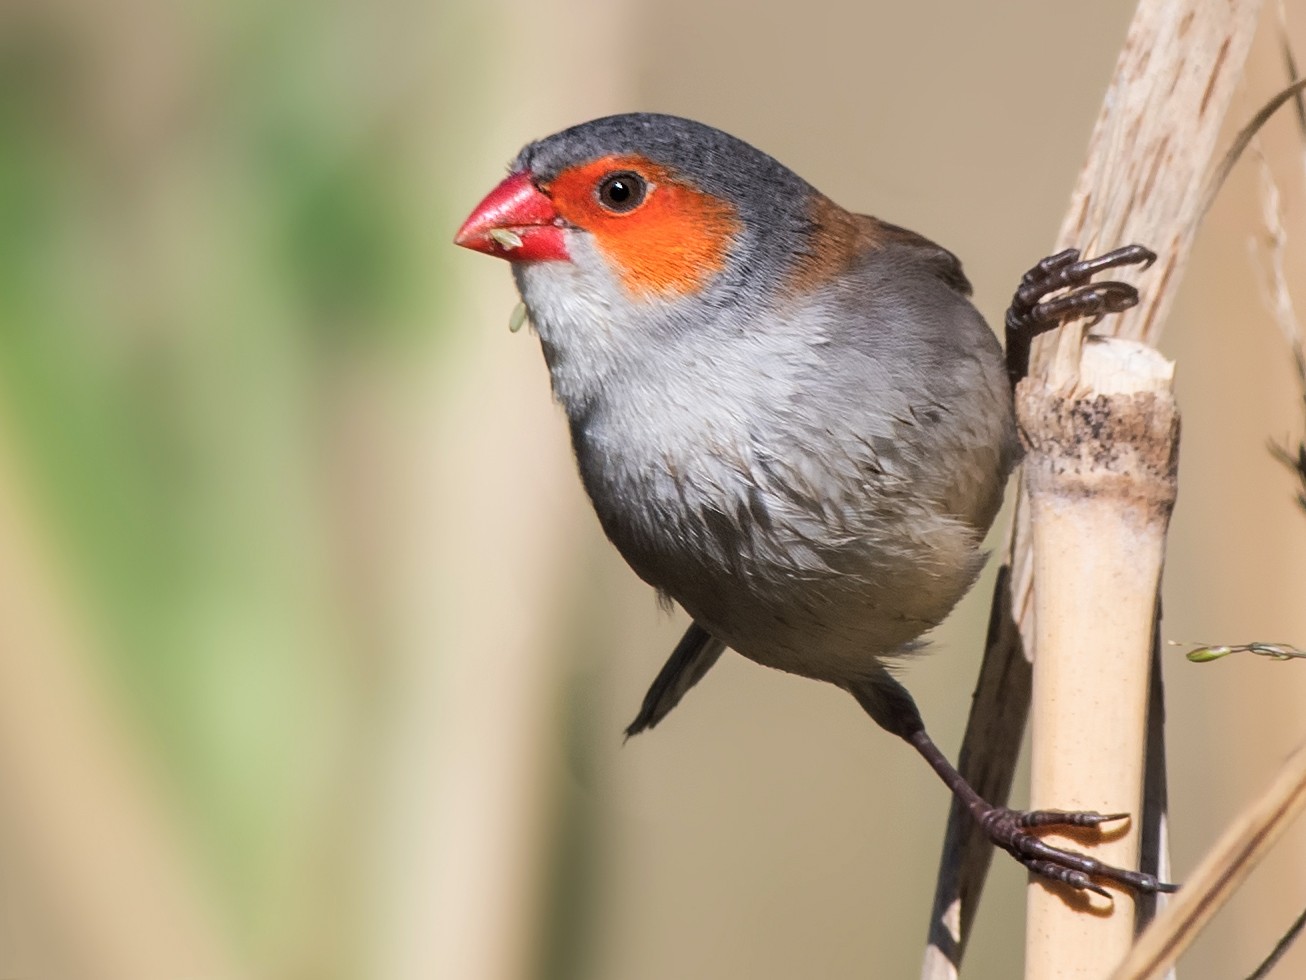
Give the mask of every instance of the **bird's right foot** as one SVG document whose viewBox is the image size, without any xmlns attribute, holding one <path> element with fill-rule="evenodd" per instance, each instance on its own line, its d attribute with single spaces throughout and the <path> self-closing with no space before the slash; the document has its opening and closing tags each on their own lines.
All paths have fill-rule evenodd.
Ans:
<svg viewBox="0 0 1306 980">
<path fill-rule="evenodd" d="M 1120 281 L 1091 282 L 1093 276 L 1108 269 L 1135 264 L 1146 270 L 1156 259 L 1155 252 L 1136 244 L 1118 248 L 1095 258 L 1081 259 L 1078 249 L 1068 249 L 1043 259 L 1024 275 L 1005 316 L 1008 374 L 1013 388 L 1028 372 L 1030 345 L 1035 337 L 1074 319 L 1090 316 L 1094 324 L 1109 313 L 1123 312 L 1137 304 L 1139 298 L 1136 287 Z M 1069 292 L 1048 298 L 1062 288 Z"/>
</svg>

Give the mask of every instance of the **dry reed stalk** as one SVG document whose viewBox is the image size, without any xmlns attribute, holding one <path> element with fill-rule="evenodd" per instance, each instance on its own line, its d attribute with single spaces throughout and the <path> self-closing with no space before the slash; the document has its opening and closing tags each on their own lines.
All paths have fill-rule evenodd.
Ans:
<svg viewBox="0 0 1306 980">
<path fill-rule="evenodd" d="M 1233 0 L 1217 7 L 1202 0 L 1140 0 L 1090 142 L 1088 154 L 1059 236 L 1058 248 L 1073 245 L 1090 252 L 1132 242 L 1148 243 L 1161 257 L 1143 285 L 1141 303 L 1132 311 L 1104 322 L 1102 332 L 1155 344 L 1191 251 L 1192 241 L 1204 207 L 1216 140 L 1244 64 L 1260 11 L 1261 0 Z M 999 576 L 999 593 L 1010 580 L 1011 596 L 997 595 L 980 677 L 960 757 L 962 771 L 980 791 L 1001 802 L 1009 788 L 1025 718 L 1027 675 L 1024 653 L 1035 648 L 1029 506 L 1021 494 L 1006 557 L 1009 573 Z M 990 846 L 968 823 L 969 815 L 955 803 L 949 817 L 922 976 L 928 980 L 956 978 L 987 871 Z M 1077 324 L 1035 347 L 1030 376 L 1046 380 L 1053 357 L 1061 363 L 1061 377 L 1075 377 L 1084 327 Z"/>
<path fill-rule="evenodd" d="M 1306 743 L 1286 760 L 1272 784 L 1260 797 L 1252 802 L 1232 823 L 1189 878 L 1182 889 L 1152 923 L 1113 974 L 1113 980 L 1144 980 L 1162 975 L 1171 966 L 1306 806 Z"/>
<path fill-rule="evenodd" d="M 1270 787 L 1239 814 L 1199 865 L 1181 892 L 1147 930 L 1113 974 L 1114 980 L 1140 980 L 1164 975 L 1306 806 L 1306 745 L 1302 745 L 1286 760 Z M 1288 344 L 1300 376 L 1304 378 L 1301 325 L 1288 284 L 1285 261 L 1287 238 L 1279 189 L 1255 134 L 1277 106 L 1296 94 L 1300 119 L 1305 126 L 1298 82 L 1277 94 L 1240 133 L 1236 146 L 1249 146 L 1254 152 L 1259 169 L 1263 252 L 1253 247 L 1253 258 L 1265 269 L 1264 298 Z M 1306 916 L 1300 917 L 1264 963 L 1254 972 L 1257 977 L 1267 975 L 1299 933 Z M 1290 69 L 1294 66 L 1288 42 L 1285 7 L 1278 3 L 1279 29 Z M 1283 657 L 1297 652 L 1286 645 L 1249 644 L 1247 648 L 1263 653 L 1273 650 Z M 1272 447 L 1291 466 L 1295 461 L 1285 451 Z"/>
</svg>

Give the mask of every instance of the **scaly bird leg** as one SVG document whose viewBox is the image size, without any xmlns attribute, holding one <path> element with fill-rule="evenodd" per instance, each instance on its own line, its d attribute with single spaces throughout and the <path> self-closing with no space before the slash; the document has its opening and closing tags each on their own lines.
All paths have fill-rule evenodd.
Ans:
<svg viewBox="0 0 1306 980">
<path fill-rule="evenodd" d="M 904 687 L 885 671 L 850 686 L 849 690 L 878 725 L 913 745 L 967 809 L 993 843 L 1007 851 L 1034 874 L 1080 889 L 1110 896 L 1094 879 L 1109 881 L 1142 893 L 1169 892 L 1178 888 L 1147 873 L 1114 867 L 1078 852 L 1049 845 L 1030 830 L 1054 827 L 1094 828 L 1108 822 L 1126 818 L 1128 814 L 1104 814 L 1093 811 L 1070 811 L 1050 810 L 1020 811 L 994 805 L 985 800 L 946 758 L 926 732 L 915 703 Z"/>
</svg>

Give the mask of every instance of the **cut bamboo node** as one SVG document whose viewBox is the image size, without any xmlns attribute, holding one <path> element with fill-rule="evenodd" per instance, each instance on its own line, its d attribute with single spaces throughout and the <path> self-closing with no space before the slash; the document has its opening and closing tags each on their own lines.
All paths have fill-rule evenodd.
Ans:
<svg viewBox="0 0 1306 980">
<path fill-rule="evenodd" d="M 1022 442 L 1026 450 L 1025 477 L 1030 492 L 1114 498 L 1129 511 L 1139 508 L 1170 513 L 1177 493 L 1179 414 L 1172 393 L 1173 365 L 1154 349 L 1130 340 L 1090 337 L 1085 344 L 1080 373 L 1069 390 L 1033 379 L 1022 381 L 1017 393 L 1017 412 Z"/>
</svg>

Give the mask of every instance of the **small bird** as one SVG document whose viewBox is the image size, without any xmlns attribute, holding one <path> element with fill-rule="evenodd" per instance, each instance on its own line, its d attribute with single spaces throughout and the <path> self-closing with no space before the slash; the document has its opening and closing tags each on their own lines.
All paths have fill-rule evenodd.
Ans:
<svg viewBox="0 0 1306 980">
<path fill-rule="evenodd" d="M 844 209 L 771 157 L 714 127 L 666 114 L 631 113 L 592 120 L 527 145 L 455 235 L 457 245 L 509 260 L 569 425 L 580 475 L 605 533 L 636 573 L 694 620 L 644 700 L 627 736 L 657 725 L 729 647 L 755 662 L 843 687 L 881 727 L 914 745 L 998 844 L 1037 874 L 1105 894 L 1095 877 L 1150 893 L 1171 888 L 1149 874 L 1116 868 L 1041 841 L 1031 827 L 1097 825 L 1124 815 L 1006 809 L 981 799 L 929 738 L 917 707 L 892 670 L 970 589 L 985 559 L 981 546 L 1020 454 L 1011 389 L 1026 369 L 1031 336 L 1071 318 L 1123 310 L 1138 301 L 1133 286 L 1089 281 L 1099 271 L 1155 258 L 1137 245 L 1082 262 L 1073 250 L 1046 259 L 1026 275 L 1007 318 L 1008 356 L 969 299 L 970 286 L 955 255 L 913 231 Z"/>
</svg>

